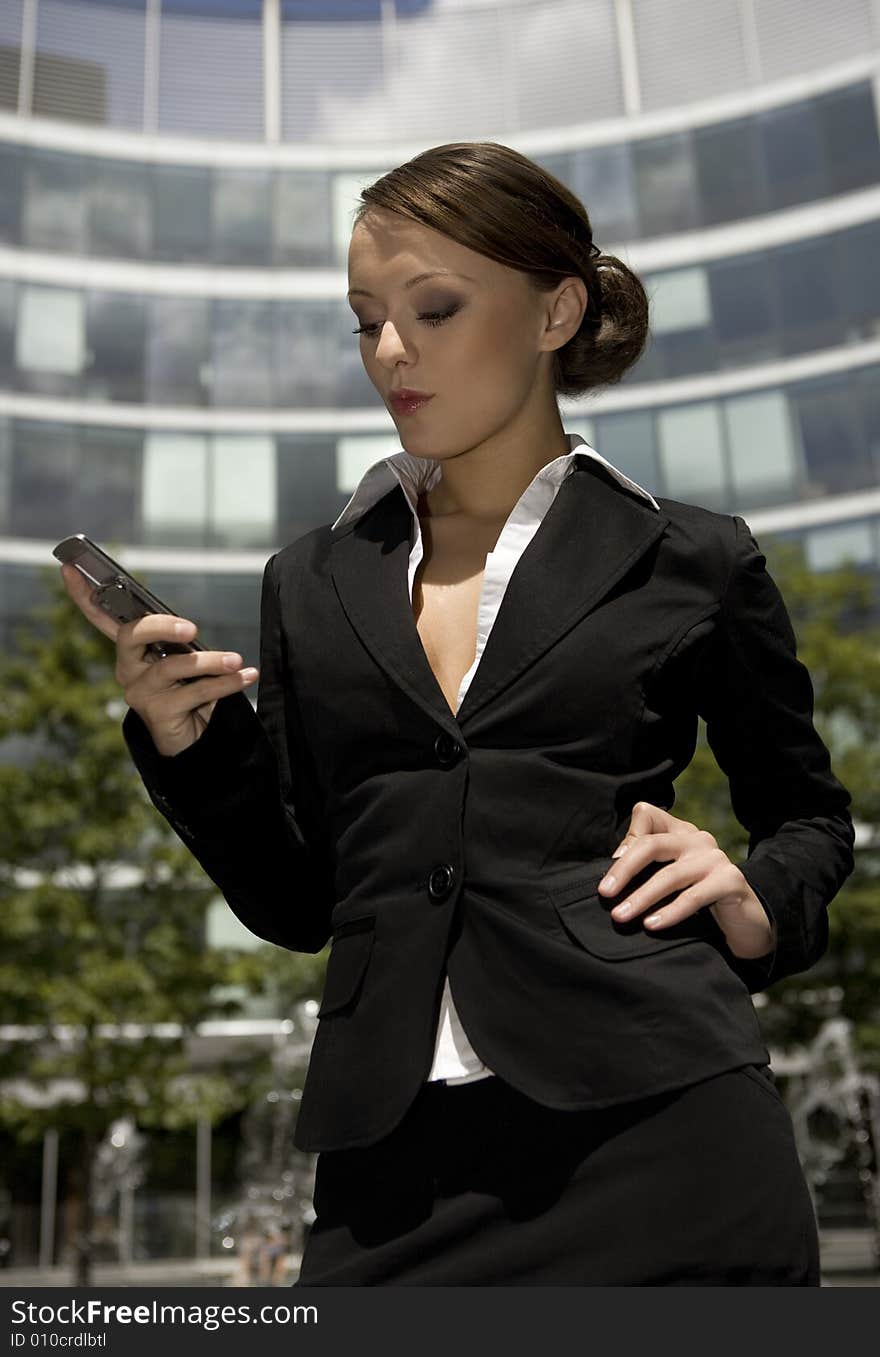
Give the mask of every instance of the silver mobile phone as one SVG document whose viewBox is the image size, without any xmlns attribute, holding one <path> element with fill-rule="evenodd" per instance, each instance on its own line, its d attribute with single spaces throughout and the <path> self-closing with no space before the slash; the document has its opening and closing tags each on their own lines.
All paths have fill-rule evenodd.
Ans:
<svg viewBox="0 0 880 1357">
<path fill-rule="evenodd" d="M 64 539 L 53 548 L 53 554 L 60 562 L 72 564 L 95 586 L 92 601 L 118 623 L 127 623 L 152 613 L 179 615 L 131 575 L 117 562 L 84 534 L 77 534 Z M 198 641 L 182 642 L 164 640 L 148 644 L 146 649 L 161 658 L 169 654 L 205 650 Z M 186 682 L 195 681 L 187 677 Z"/>
</svg>

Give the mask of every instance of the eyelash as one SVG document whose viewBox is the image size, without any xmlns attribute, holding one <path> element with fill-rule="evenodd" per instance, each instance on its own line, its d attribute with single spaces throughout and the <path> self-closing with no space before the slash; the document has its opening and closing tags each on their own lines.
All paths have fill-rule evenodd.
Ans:
<svg viewBox="0 0 880 1357">
<path fill-rule="evenodd" d="M 418 318 L 430 325 L 438 325 L 450 318 L 461 308 L 455 307 L 445 312 L 425 313 L 419 316 Z M 371 325 L 362 326 L 351 332 L 354 334 L 365 334 L 369 337 L 376 337 L 372 332 L 379 328 L 378 322 Z"/>
</svg>

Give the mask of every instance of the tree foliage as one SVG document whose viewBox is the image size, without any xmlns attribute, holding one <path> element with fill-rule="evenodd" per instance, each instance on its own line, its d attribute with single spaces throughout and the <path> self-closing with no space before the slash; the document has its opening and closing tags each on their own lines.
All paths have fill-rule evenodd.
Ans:
<svg viewBox="0 0 880 1357">
<path fill-rule="evenodd" d="M 218 890 L 149 801 L 120 731 L 126 704 L 113 674 L 116 650 L 78 613 L 55 574 L 47 583 L 51 600 L 18 632 L 14 654 L 0 658 L 0 1016 L 0 1122 L 23 1140 L 36 1140 L 49 1128 L 77 1132 L 84 1151 L 80 1169 L 82 1200 L 88 1202 L 95 1149 L 112 1121 L 129 1114 L 142 1126 L 181 1127 L 205 1116 L 214 1121 L 248 1104 L 266 1061 L 244 1050 L 200 1071 L 193 1066 L 187 1040 L 205 1019 L 241 1015 L 243 999 L 275 989 L 285 1003 L 318 992 L 323 959 L 294 957 L 263 944 L 250 950 L 205 945 L 205 912 Z M 89 1231 L 86 1226 L 78 1241 L 80 1281 L 88 1275 Z"/>
</svg>

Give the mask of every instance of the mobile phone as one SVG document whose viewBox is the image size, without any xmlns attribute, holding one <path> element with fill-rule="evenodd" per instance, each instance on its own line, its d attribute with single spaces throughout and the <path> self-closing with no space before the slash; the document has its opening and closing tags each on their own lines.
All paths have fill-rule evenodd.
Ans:
<svg viewBox="0 0 880 1357">
<path fill-rule="evenodd" d="M 66 537 L 53 548 L 53 554 L 60 562 L 73 564 L 94 586 L 93 602 L 117 622 L 127 623 L 152 613 L 179 615 L 131 575 L 107 553 L 83 533 Z M 185 642 L 165 640 L 147 644 L 146 649 L 161 658 L 170 654 L 204 650 L 204 646 L 197 641 Z"/>
</svg>

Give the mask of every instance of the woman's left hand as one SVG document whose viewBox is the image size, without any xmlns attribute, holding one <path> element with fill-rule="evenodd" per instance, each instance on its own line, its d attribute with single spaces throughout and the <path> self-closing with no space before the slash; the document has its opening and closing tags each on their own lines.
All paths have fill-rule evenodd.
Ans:
<svg viewBox="0 0 880 1357">
<path fill-rule="evenodd" d="M 627 832 L 613 855 L 617 861 L 598 886 L 604 896 L 619 895 L 629 880 L 653 860 L 668 863 L 610 912 L 620 922 L 645 914 L 643 922 L 649 931 L 658 931 L 708 907 L 722 931 L 732 953 L 740 959 L 754 959 L 768 954 L 775 946 L 775 930 L 761 902 L 738 867 L 729 860 L 711 833 L 676 817 L 664 809 L 643 801 L 634 806 Z M 672 892 L 679 892 L 675 899 L 654 913 L 645 913 Z"/>
</svg>

